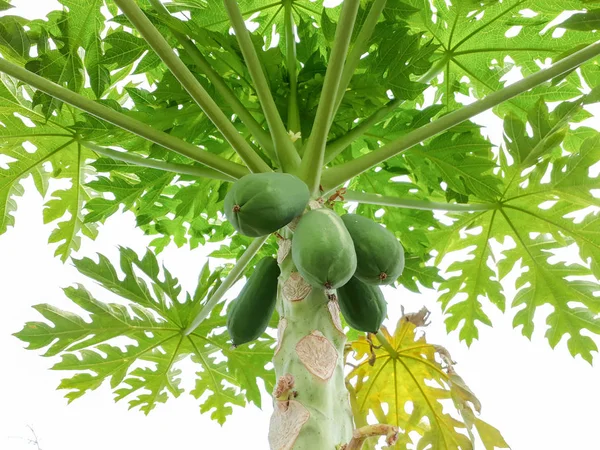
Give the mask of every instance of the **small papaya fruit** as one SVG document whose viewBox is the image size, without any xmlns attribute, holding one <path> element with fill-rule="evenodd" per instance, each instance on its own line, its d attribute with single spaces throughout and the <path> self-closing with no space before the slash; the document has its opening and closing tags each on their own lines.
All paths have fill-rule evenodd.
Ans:
<svg viewBox="0 0 600 450">
<path fill-rule="evenodd" d="M 371 285 L 364 283 L 354 276 L 345 285 L 337 289 L 337 297 L 341 312 L 345 319 L 352 328 L 364 332 L 377 333 L 387 314 L 387 304 L 379 286 Z"/>
<path fill-rule="evenodd" d="M 229 190 L 224 200 L 225 214 L 235 230 L 244 235 L 252 237 L 258 237 L 272 233 L 286 225 L 303 212 L 310 198 L 309 190 L 306 184 L 298 178 L 290 174 L 274 173 L 259 173 L 246 175 L 235 182 Z"/>
<path fill-rule="evenodd" d="M 325 208 L 310 211 L 302 216 L 295 230 L 292 240 L 292 259 L 301 276 L 312 286 L 321 288 L 334 289 L 344 285 L 353 275 L 356 269 L 357 259 L 352 240 L 340 217 L 334 212 Z"/>
<path fill-rule="evenodd" d="M 271 257 L 265 257 L 258 262 L 253 273 L 248 279 L 237 298 L 233 301 L 228 311 L 227 322 L 227 328 L 234 346 L 238 346 L 256 339 L 263 334 L 267 327 L 275 308 L 277 296 L 278 279 L 280 270 L 276 260 Z"/>
<path fill-rule="evenodd" d="M 365 283 L 378 285 L 393 284 L 403 272 L 405 261 L 403 247 L 393 233 L 379 224 L 368 218 L 357 214 L 346 214 L 341 217 L 353 240 L 358 262 L 355 276 Z"/>
</svg>

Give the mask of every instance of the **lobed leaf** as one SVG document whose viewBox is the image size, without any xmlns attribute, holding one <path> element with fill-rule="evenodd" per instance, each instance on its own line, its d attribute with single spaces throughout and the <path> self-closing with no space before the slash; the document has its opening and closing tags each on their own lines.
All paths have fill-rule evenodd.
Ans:
<svg viewBox="0 0 600 450">
<path fill-rule="evenodd" d="M 429 447 L 441 450 L 474 449 L 473 431 L 475 426 L 481 439 L 487 448 L 509 448 L 499 432 L 493 427 L 474 416 L 474 410 L 479 413 L 479 401 L 454 370 L 449 353 L 442 347 L 427 343 L 424 334 L 418 335 L 418 328 L 424 326 L 428 312 L 423 310 L 418 313 L 404 315 L 399 321 L 393 334 L 383 327 L 380 335 L 369 338 L 362 336 L 351 344 L 350 358 L 359 362 L 347 375 L 346 383 L 351 393 L 351 403 L 357 426 L 367 425 L 367 416 L 373 414 L 379 423 L 391 424 L 400 428 L 401 432 L 394 448 L 403 449 L 415 448 L 424 449 Z M 389 350 L 381 346 L 383 338 L 389 346 Z M 374 441 L 365 446 L 370 449 L 375 449 Z M 455 409 L 449 408 L 448 403 L 453 404 Z"/>
<path fill-rule="evenodd" d="M 585 329 L 597 335 L 600 331 L 595 315 L 599 312 L 596 294 L 600 289 L 596 281 L 581 281 L 580 277 L 597 279 L 600 274 L 596 262 L 600 246 L 597 209 L 600 202 L 593 192 L 600 188 L 599 179 L 590 169 L 600 160 L 598 133 L 588 130 L 583 133 L 589 137 L 582 142 L 570 140 L 565 133 L 570 118 L 577 114 L 582 101 L 564 103 L 549 114 L 544 103 L 540 103 L 528 114 L 533 136 L 528 136 L 525 124 L 515 117 L 505 119 L 506 147 L 501 156 L 503 193 L 497 198 L 497 209 L 474 213 L 452 214 L 455 223 L 431 234 L 432 247 L 438 251 L 438 261 L 456 251 L 468 251 L 467 261 L 459 260 L 451 263 L 447 272 L 457 272 L 440 285 L 444 293 L 440 299 L 449 316 L 447 324 L 449 330 L 457 329 L 461 323 L 460 336 L 470 344 L 478 335 L 476 322 L 492 325 L 482 308 L 481 299 L 487 299 L 504 311 L 505 304 L 500 282 L 515 266 L 521 267 L 516 287 L 518 292 L 511 306 L 518 309 L 514 321 L 515 327 L 522 326 L 522 333 L 529 338 L 533 332 L 533 316 L 537 308 L 548 303 L 554 310 L 547 319 L 549 329 L 545 335 L 554 348 L 565 335 L 570 352 L 590 362 L 597 347 L 592 338 L 580 333 Z M 570 244 L 576 244 L 582 262 L 552 261 L 554 253 Z M 513 246 L 494 252 L 490 245 L 494 242 Z M 561 143 L 573 153 L 565 153 L 560 150 Z M 571 306 L 575 301 L 580 307 Z"/>
<path fill-rule="evenodd" d="M 231 349 L 227 334 L 223 333 L 226 317 L 223 313 L 223 303 L 219 304 L 192 334 L 186 336 L 183 332 L 202 308 L 210 295 L 220 283 L 221 269 L 211 273 L 207 266 L 202 269 L 194 295 L 183 292 L 178 280 L 164 267 L 160 267 L 154 255 L 148 251 L 141 259 L 130 249 L 120 247 L 120 273 L 105 256 L 99 255 L 98 263 L 88 258 L 74 261 L 76 268 L 109 292 L 121 297 L 121 304 L 97 300 L 82 284 L 65 289 L 66 296 L 89 315 L 88 321 L 76 314 L 43 304 L 35 307 L 47 322 L 29 322 L 15 336 L 28 344 L 28 349 L 46 349 L 44 356 L 60 356 L 61 360 L 52 369 L 72 372 L 58 387 L 67 391 L 66 396 L 70 402 L 109 381 L 116 401 L 127 399 L 131 408 L 138 408 L 147 414 L 159 404 L 185 393 L 181 386 L 181 362 L 189 358 L 198 368 L 195 388 L 189 392 L 201 401 L 200 412 L 212 411 L 211 417 L 222 424 L 231 413 L 233 405 L 244 406 L 247 402 L 262 405 L 257 379 L 262 378 L 268 388 L 272 388 L 274 375 L 265 367 L 272 357 L 273 338 L 266 336 L 249 348 Z"/>
</svg>

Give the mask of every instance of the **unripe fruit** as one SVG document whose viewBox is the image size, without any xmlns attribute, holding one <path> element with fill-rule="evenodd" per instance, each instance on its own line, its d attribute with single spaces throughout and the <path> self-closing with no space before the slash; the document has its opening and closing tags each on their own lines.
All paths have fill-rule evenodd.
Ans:
<svg viewBox="0 0 600 450">
<path fill-rule="evenodd" d="M 303 212 L 309 200 L 310 195 L 307 185 L 295 176 L 283 173 L 259 173 L 246 175 L 234 183 L 224 199 L 225 215 L 236 230 L 241 234 L 252 237 L 257 237 L 266 235 L 276 231 L 286 225 Z"/>
</svg>

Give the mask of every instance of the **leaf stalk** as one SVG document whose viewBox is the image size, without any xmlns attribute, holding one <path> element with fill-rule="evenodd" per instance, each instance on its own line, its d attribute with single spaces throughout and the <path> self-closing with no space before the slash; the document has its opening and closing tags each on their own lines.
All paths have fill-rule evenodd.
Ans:
<svg viewBox="0 0 600 450">
<path fill-rule="evenodd" d="M 270 168 L 238 132 L 235 127 L 187 67 L 174 52 L 171 46 L 137 5 L 134 0 L 114 0 L 117 5 L 135 27 L 148 44 L 156 53 L 217 128 L 245 163 L 252 172 L 270 172 Z"/>
<path fill-rule="evenodd" d="M 300 164 L 300 158 L 286 130 L 272 95 L 259 58 L 236 0 L 223 0 L 241 50 L 251 76 L 271 134 L 280 166 L 285 172 L 294 173 Z"/>
<path fill-rule="evenodd" d="M 349 85 L 352 77 L 360 62 L 362 55 L 368 50 L 370 41 L 378 21 L 385 7 L 387 0 L 375 0 L 373 3 L 357 37 L 346 59 L 342 75 L 335 102 L 334 115 L 339 108 L 344 96 L 345 92 Z"/>
<path fill-rule="evenodd" d="M 85 141 L 79 141 L 81 145 L 103 156 L 132 164 L 137 166 L 151 168 L 181 174 L 230 182 L 234 182 L 236 179 L 215 170 L 205 167 L 192 166 L 188 164 L 172 163 L 145 157 L 129 152 L 123 152 L 100 146 L 94 143 Z"/>
<path fill-rule="evenodd" d="M 393 347 L 382 332 L 380 329 L 376 334 L 378 340 L 381 345 L 389 354 L 391 358 L 395 358 L 398 356 L 398 352 Z"/>
<path fill-rule="evenodd" d="M 266 235 L 255 239 L 250 243 L 246 250 L 229 273 L 204 306 L 195 317 L 187 328 L 183 332 L 185 336 L 189 335 L 209 316 L 211 312 L 230 288 L 235 284 L 242 275 L 245 269 L 252 259 L 258 252 L 270 235 Z"/>
<path fill-rule="evenodd" d="M 330 189 L 343 183 L 376 165 L 438 134 L 510 99 L 568 71 L 572 70 L 590 59 L 600 54 L 600 40 L 556 62 L 551 66 L 495 92 L 480 100 L 444 116 L 439 119 L 411 132 L 399 139 L 393 141 L 368 154 L 328 170 L 324 173 L 321 182 L 325 190 Z"/>
<path fill-rule="evenodd" d="M 170 150 L 178 153 L 201 163 L 233 178 L 240 178 L 248 173 L 248 168 L 227 160 L 219 156 L 203 150 L 194 145 L 151 127 L 142 122 L 87 98 L 33 73 L 4 59 L 0 59 L 0 71 L 21 81 L 49 95 L 88 113 L 98 118 L 137 135 Z"/>
<path fill-rule="evenodd" d="M 335 102 L 354 25 L 360 2 L 359 0 L 345 0 L 343 4 L 340 19 L 336 28 L 334 41 L 315 118 L 312 131 L 307 143 L 300 170 L 301 178 L 308 184 L 310 191 L 315 195 L 318 191 L 324 159 L 326 142 L 335 109 Z"/>
<path fill-rule="evenodd" d="M 347 201 L 357 202 L 363 204 L 369 204 L 381 206 L 397 207 L 411 209 L 423 210 L 460 211 L 466 212 L 471 211 L 484 211 L 498 209 L 498 204 L 490 203 L 465 204 L 453 203 L 433 202 L 425 200 L 402 198 L 377 194 L 372 194 L 353 191 L 347 191 L 344 195 L 344 199 Z"/>
<path fill-rule="evenodd" d="M 301 128 L 298 101 L 298 92 L 296 43 L 294 29 L 294 22 L 292 4 L 293 0 L 286 0 L 284 4 L 284 22 L 286 45 L 286 58 L 289 80 L 288 116 L 287 125 L 289 130 L 295 133 L 301 132 Z M 302 144 L 301 139 L 297 141 L 299 146 Z"/>
<path fill-rule="evenodd" d="M 393 446 L 396 442 L 398 438 L 399 429 L 395 426 L 384 424 L 377 424 L 373 425 L 369 425 L 355 430 L 353 434 L 353 438 L 344 450 L 361 450 L 366 440 L 371 437 L 386 436 L 386 442 L 389 447 Z"/>
<path fill-rule="evenodd" d="M 249 110 L 245 107 L 225 81 L 212 67 L 210 63 L 190 38 L 173 27 L 170 27 L 172 33 L 193 62 L 208 79 L 217 91 L 229 105 L 233 111 L 247 127 L 256 141 L 267 153 L 272 160 L 276 161 L 273 144 L 270 134 L 264 129 L 252 115 Z M 160 0 L 148 0 L 155 10 L 169 21 L 173 19 L 168 10 Z"/>
<path fill-rule="evenodd" d="M 344 135 L 329 143 L 326 148 L 325 159 L 324 163 L 327 164 L 337 157 L 341 152 L 355 141 L 361 137 L 376 124 L 384 119 L 405 103 L 403 99 L 393 99 L 384 106 L 376 111 L 370 116 L 361 121 L 358 125 L 350 130 Z M 439 74 L 443 70 L 449 59 L 447 56 L 443 56 L 423 75 L 417 79 L 417 82 L 424 83 L 428 83 Z"/>
</svg>

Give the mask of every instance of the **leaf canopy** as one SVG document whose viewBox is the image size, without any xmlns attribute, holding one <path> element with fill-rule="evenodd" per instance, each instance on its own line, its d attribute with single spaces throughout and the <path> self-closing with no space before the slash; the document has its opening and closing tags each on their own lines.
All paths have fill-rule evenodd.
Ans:
<svg viewBox="0 0 600 450">
<path fill-rule="evenodd" d="M 230 183 L 126 162 L 101 154 L 93 148 L 108 147 L 156 162 L 205 169 L 202 165 L 2 74 L 0 78 L 0 234 L 13 227 L 24 178 L 31 177 L 45 201 L 44 222 L 54 224 L 49 240 L 62 260 L 67 261 L 85 238 L 95 239 L 99 225 L 115 214 L 128 210 L 135 215 L 138 227 L 153 238 L 151 249 L 142 259 L 127 249 L 120 249 L 122 278 L 107 258 L 72 260 L 80 271 L 123 300 L 118 303 L 100 301 L 82 285 L 65 289 L 67 297 L 90 314 L 90 321 L 44 304 L 36 308 L 48 322 L 30 322 L 17 336 L 34 348 L 63 358 L 54 368 L 74 373 L 61 383 L 71 401 L 108 380 L 117 397 L 147 413 L 170 396 L 181 396 L 179 364 L 189 358 L 199 367 L 193 396 L 204 399 L 201 408 L 222 424 L 234 404 L 261 403 L 257 377 L 272 387 L 272 372 L 264 368 L 272 354 L 272 339 L 265 336 L 249 351 L 230 352 L 221 329 L 225 324 L 223 303 L 187 338 L 182 332 L 231 268 L 229 263 L 213 271 L 203 268 L 195 293 L 183 292 L 175 277 L 159 265 L 154 255 L 170 244 L 195 247 L 211 242 L 223 243 L 211 256 L 231 262 L 238 260 L 251 241 L 234 233 L 220 212 Z M 454 126 L 350 179 L 348 189 L 411 201 L 447 202 L 452 213 L 359 203 L 356 212 L 375 218 L 398 236 L 406 251 L 406 269 L 397 283 L 415 292 L 425 287 L 438 289 L 448 328 L 470 344 L 482 325 L 493 325 L 486 311 L 490 304 L 514 315 L 514 326 L 529 338 L 534 331 L 533 317 L 542 305 L 551 305 L 546 336 L 551 347 L 565 341 L 571 354 L 592 362 L 600 327 L 600 264 L 599 179 L 600 139 L 589 107 L 600 102 L 600 61 L 597 57 L 493 108 L 501 139 L 496 139 L 474 119 Z M 388 0 L 367 43 L 357 39 L 375 1 L 361 1 L 349 48 L 365 48 L 333 119 L 325 153 L 328 168 L 342 166 L 443 117 L 557 61 L 598 40 L 597 0 L 512 0 L 496 1 Z M 153 129 L 231 162 L 242 163 L 230 144 L 111 0 L 60 0 L 62 7 L 41 21 L 11 15 L 10 2 L 0 1 L 0 52 L 3 58 Z M 268 134 L 257 90 L 221 0 L 176 0 L 165 4 L 172 16 L 156 11 L 151 0 L 136 2 L 251 147 L 276 171 L 279 163 L 252 133 L 248 118 L 240 119 L 240 107 Z M 404 370 L 413 380 L 386 415 L 394 424 L 416 430 L 423 438 L 419 448 L 469 448 L 469 435 L 475 428 L 488 449 L 505 445 L 497 430 L 471 415 L 476 400 L 447 363 L 440 348 L 414 338 L 415 324 L 404 318 L 389 339 L 402 357 L 392 357 L 379 349 L 374 367 L 362 363 L 353 375 L 381 368 L 388 389 L 400 386 L 392 368 Z M 293 68 L 285 37 L 285 1 L 239 1 L 239 6 L 252 31 L 252 41 L 279 115 L 287 124 L 294 72 L 302 139 L 296 143 L 299 153 L 312 129 L 342 9 L 307 0 L 289 1 L 295 26 L 296 62 Z M 378 380 L 353 385 L 362 403 L 354 412 L 384 415 L 379 399 L 367 392 Z M 502 284 L 515 269 L 517 296 L 507 300 Z M 441 411 L 440 401 L 452 399 L 461 413 L 461 421 Z M 358 357 L 366 356 L 368 343 L 362 336 L 351 344 Z M 557 256 L 566 246 L 577 252 L 579 262 L 566 261 Z M 277 253 L 275 238 L 271 238 L 255 258 Z M 181 34 L 198 49 L 195 57 L 183 47 Z M 135 341 L 135 345 L 115 343 L 120 336 Z M 424 380 L 435 380 L 441 387 L 432 389 Z M 202 57 L 218 77 L 203 69 Z M 340 212 L 348 205 L 335 201 L 333 206 Z M 489 205 L 468 213 L 468 205 Z M 412 414 L 400 406 L 413 401 Z M 437 267 L 450 260 L 447 271 Z"/>
<path fill-rule="evenodd" d="M 30 322 L 15 336 L 29 344 L 28 349 L 45 349 L 45 356 L 60 356 L 61 360 L 53 366 L 54 370 L 68 371 L 71 375 L 61 381 L 59 388 L 67 391 L 66 396 L 71 402 L 108 381 L 115 395 L 115 400 L 127 399 L 131 408 L 138 408 L 147 414 L 159 403 L 165 403 L 169 396 L 177 397 L 185 392 L 180 386 L 181 370 L 177 367 L 190 358 L 197 368 L 194 389 L 188 393 L 201 400 L 200 410 L 211 414 L 212 418 L 222 424 L 231 413 L 233 405 L 243 406 L 248 402 L 261 406 L 261 398 L 257 378 L 262 378 L 268 390 L 274 383 L 274 373 L 264 368 L 272 358 L 274 340 L 266 335 L 251 346 L 232 351 L 227 334 L 224 330 L 226 317 L 223 313 L 224 304 L 220 304 L 194 332 L 186 336 L 183 332 L 220 283 L 221 270 L 211 272 L 207 266 L 202 267 L 195 292 L 183 292 L 178 280 L 165 267 L 161 267 L 150 250 L 141 259 L 131 249 L 120 248 L 120 270 L 125 275 L 121 279 L 116 268 L 104 255 L 98 255 L 98 263 L 88 258 L 74 260 L 75 267 L 110 293 L 118 295 L 122 301 L 118 303 L 100 301 L 82 285 L 66 288 L 65 295 L 90 316 L 90 322 L 75 314 L 43 303 L 34 307 L 48 322 Z"/>
</svg>

